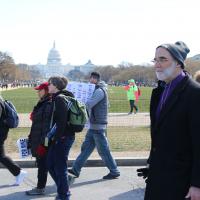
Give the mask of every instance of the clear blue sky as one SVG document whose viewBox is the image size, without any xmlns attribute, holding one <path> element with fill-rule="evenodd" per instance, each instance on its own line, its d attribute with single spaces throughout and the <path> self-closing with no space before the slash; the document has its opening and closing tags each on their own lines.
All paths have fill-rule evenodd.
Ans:
<svg viewBox="0 0 200 200">
<path fill-rule="evenodd" d="M 191 50 L 190 56 L 200 53 L 200 43 L 199 9 L 200 5 L 199 0 L 0 0 L 0 23 L 1 27 L 0 36 L 0 51 L 8 51 L 17 63 L 35 64 L 39 63 L 46 64 L 49 50 L 52 48 L 54 39 L 56 42 L 56 49 L 60 52 L 63 64 L 85 64 L 89 58 L 95 64 L 109 64 L 116 65 L 123 61 L 130 62 L 136 64 L 150 61 L 154 56 L 155 47 L 162 43 L 173 43 L 178 40 L 182 40 L 188 45 Z"/>
</svg>

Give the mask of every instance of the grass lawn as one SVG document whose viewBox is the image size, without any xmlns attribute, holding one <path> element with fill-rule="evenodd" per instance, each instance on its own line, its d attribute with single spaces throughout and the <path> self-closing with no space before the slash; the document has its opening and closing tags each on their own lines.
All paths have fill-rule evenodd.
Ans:
<svg viewBox="0 0 200 200">
<path fill-rule="evenodd" d="M 20 113 L 30 113 L 33 109 L 34 106 L 38 100 L 37 94 L 35 90 L 32 88 L 21 88 L 17 89 L 4 91 L 1 92 L 1 94 L 5 100 L 6 99 L 12 101 L 16 108 L 19 114 Z"/>
<path fill-rule="evenodd" d="M 150 147 L 150 136 L 149 131 L 150 133 L 149 127 L 120 127 L 108 127 L 108 138 L 110 143 L 110 147 L 112 152 L 125 152 L 144 151 L 148 151 Z M 36 92 L 33 88 L 21 88 L 19 89 L 4 91 L 1 93 L 4 98 L 12 101 L 16 107 L 19 113 L 30 113 L 38 100 Z M 125 112 L 125 113 L 129 111 L 129 103 L 126 96 L 126 91 L 121 87 L 109 87 L 108 89 L 110 104 L 109 112 Z M 30 131 L 30 128 L 17 128 L 15 129 L 10 129 L 9 135 L 6 141 L 6 151 L 9 153 L 13 153 L 17 152 L 16 141 L 21 137 L 27 137 Z M 149 101 L 152 88 L 142 87 L 141 92 L 142 94 L 138 103 L 139 111 L 142 112 L 149 112 Z M 76 134 L 76 140 L 71 151 L 75 152 L 80 152 L 80 148 L 85 136 L 85 132 Z"/>
<path fill-rule="evenodd" d="M 7 99 L 12 101 L 16 107 L 17 111 L 20 113 L 30 113 L 38 100 L 36 92 L 33 88 L 22 88 L 18 89 L 5 91 L 2 91 L 1 93 L 4 99 Z M 109 104 L 110 102 L 109 112 L 121 112 L 125 113 L 129 112 L 129 103 L 127 99 L 126 92 L 123 88 L 124 87 L 112 87 L 112 86 L 108 88 Z M 148 87 L 141 87 L 141 95 L 138 103 L 137 103 L 139 110 L 139 112 L 149 112 L 150 95 L 151 95 L 152 88 Z"/>
<path fill-rule="evenodd" d="M 109 112 L 120 112 L 124 113 L 129 112 L 130 109 L 129 102 L 127 99 L 127 94 L 125 90 L 124 90 L 122 86 L 118 86 L 120 87 L 109 87 L 108 91 L 109 97 L 109 101 L 110 105 Z M 135 104 L 138 106 L 139 110 L 139 112 L 149 112 L 150 97 L 151 95 L 152 88 L 148 87 L 142 87 L 140 89 L 141 91 L 141 95 L 138 102 Z"/>
<path fill-rule="evenodd" d="M 148 151 L 150 147 L 150 140 L 149 127 L 139 127 L 135 128 L 131 127 L 109 127 L 107 132 L 110 145 L 111 151 L 115 152 L 130 151 Z M 17 152 L 16 142 L 19 138 L 23 137 L 27 137 L 28 133 L 29 135 L 30 128 L 18 128 L 14 129 L 10 129 L 9 136 L 8 134 L 8 138 L 6 141 L 6 151 L 9 153 Z M 76 136 L 76 140 L 73 146 L 72 151 L 80 151 L 80 147 L 83 141 L 85 136 L 85 132 L 81 133 L 77 133 Z"/>
</svg>

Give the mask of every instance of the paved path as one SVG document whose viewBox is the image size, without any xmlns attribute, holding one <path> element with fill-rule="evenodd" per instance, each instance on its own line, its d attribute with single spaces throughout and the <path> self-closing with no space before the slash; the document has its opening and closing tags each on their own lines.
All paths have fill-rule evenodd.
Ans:
<svg viewBox="0 0 200 200">
<path fill-rule="evenodd" d="M 119 167 L 121 174 L 120 179 L 110 180 L 103 180 L 102 177 L 108 172 L 106 168 L 96 167 L 94 168 L 83 168 L 80 178 L 76 179 L 75 183 L 71 187 L 71 194 L 72 192 L 71 200 L 143 200 L 144 193 L 144 189 L 145 185 L 143 179 L 136 176 L 136 167 Z M 33 199 L 44 200 L 54 200 L 56 193 L 56 188 L 52 180 L 49 175 L 47 187 L 45 196 L 40 196 L 30 197 L 25 195 L 24 191 L 31 189 L 31 185 L 34 184 L 36 176 L 36 169 L 26 169 L 28 172 L 28 177 L 25 181 L 21 186 L 9 186 L 14 180 L 13 176 L 5 169 L 0 169 L 0 175 L 1 179 L 0 184 L 0 200 L 29 200 Z"/>
<path fill-rule="evenodd" d="M 150 120 L 149 113 L 140 113 L 129 115 L 126 113 L 109 113 L 108 120 L 108 126 L 134 126 L 132 127 L 141 126 L 149 126 L 150 124 Z M 31 125 L 31 121 L 29 118 L 29 114 L 19 114 L 20 120 L 19 128 L 20 127 L 30 127 Z"/>
</svg>

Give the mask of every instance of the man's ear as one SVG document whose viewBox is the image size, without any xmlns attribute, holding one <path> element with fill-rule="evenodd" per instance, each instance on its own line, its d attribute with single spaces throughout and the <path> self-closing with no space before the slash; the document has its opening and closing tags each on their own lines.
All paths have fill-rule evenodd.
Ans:
<svg viewBox="0 0 200 200">
<path fill-rule="evenodd" d="M 180 63 L 178 62 L 176 62 L 176 67 L 178 67 L 182 68 Z"/>
</svg>

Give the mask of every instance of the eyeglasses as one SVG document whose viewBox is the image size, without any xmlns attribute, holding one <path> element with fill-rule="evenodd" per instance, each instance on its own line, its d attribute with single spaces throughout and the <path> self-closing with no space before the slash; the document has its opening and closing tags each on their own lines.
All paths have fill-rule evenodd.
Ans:
<svg viewBox="0 0 200 200">
<path fill-rule="evenodd" d="M 151 62 L 153 62 L 155 65 L 157 63 L 162 64 L 168 61 L 170 61 L 165 57 L 159 57 L 161 58 L 156 59 L 158 58 L 154 58 Z"/>
</svg>

